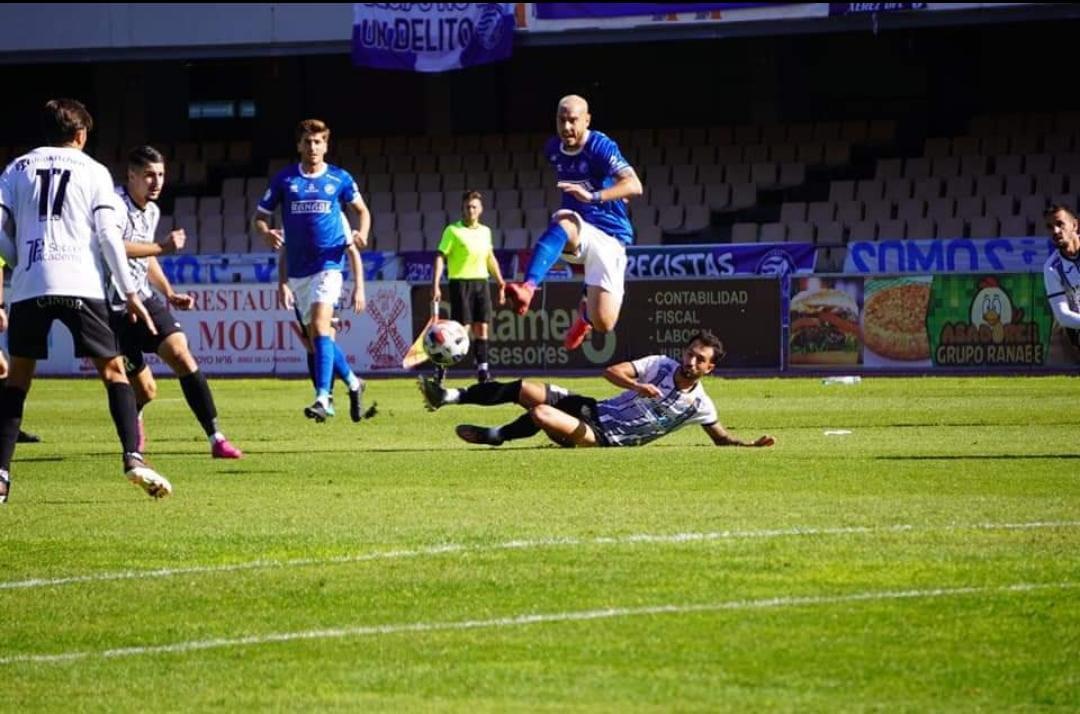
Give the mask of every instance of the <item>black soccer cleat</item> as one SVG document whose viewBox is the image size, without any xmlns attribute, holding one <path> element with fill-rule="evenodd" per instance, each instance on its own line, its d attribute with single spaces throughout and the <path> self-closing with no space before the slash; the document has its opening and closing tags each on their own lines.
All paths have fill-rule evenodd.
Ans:
<svg viewBox="0 0 1080 714">
<path fill-rule="evenodd" d="M 499 446 L 504 443 L 504 439 L 498 434 L 498 429 L 465 424 L 455 427 L 455 432 L 459 438 L 469 443 L 482 445 Z"/>
<path fill-rule="evenodd" d="M 17 443 L 40 443 L 42 439 L 38 435 L 24 431 L 20 429 L 17 438 Z"/>
<path fill-rule="evenodd" d="M 425 407 L 428 411 L 435 411 L 445 404 L 446 389 L 433 379 L 420 377 L 418 379 L 418 386 L 424 399 Z"/>
<path fill-rule="evenodd" d="M 360 422 L 364 415 L 362 402 L 364 392 L 366 389 L 366 384 L 362 379 L 358 388 L 356 391 L 349 390 L 350 411 L 349 411 L 351 420 L 355 423 Z"/>
</svg>

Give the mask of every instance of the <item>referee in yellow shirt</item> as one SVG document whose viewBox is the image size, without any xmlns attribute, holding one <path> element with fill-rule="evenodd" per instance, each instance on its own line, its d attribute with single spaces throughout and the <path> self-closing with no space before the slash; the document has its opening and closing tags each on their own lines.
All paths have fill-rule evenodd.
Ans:
<svg viewBox="0 0 1080 714">
<path fill-rule="evenodd" d="M 445 228 L 434 259 L 432 299 L 437 302 L 442 300 L 440 284 L 445 264 L 448 269 L 451 317 L 470 328 L 478 382 L 484 383 L 491 379 L 488 361 L 488 334 L 493 312 L 488 275 L 494 275 L 498 286 L 498 305 L 505 303 L 505 282 L 494 254 L 491 229 L 479 222 L 483 209 L 481 193 L 470 190 L 462 196 L 462 220 L 451 224 Z M 446 373 L 442 367 L 436 367 L 436 380 L 441 382 Z"/>
</svg>

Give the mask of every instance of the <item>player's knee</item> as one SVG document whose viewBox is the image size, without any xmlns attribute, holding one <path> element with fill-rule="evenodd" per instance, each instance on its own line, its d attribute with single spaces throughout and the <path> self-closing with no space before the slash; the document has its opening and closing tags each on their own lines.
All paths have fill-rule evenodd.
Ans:
<svg viewBox="0 0 1080 714">
<path fill-rule="evenodd" d="M 602 333 L 613 331 L 617 322 L 618 314 L 606 314 L 601 311 L 596 315 L 589 318 L 595 332 Z"/>
<path fill-rule="evenodd" d="M 148 403 L 156 399 L 158 392 L 156 381 L 152 380 L 138 380 L 134 385 L 140 402 L 144 404 Z"/>
<path fill-rule="evenodd" d="M 544 404 L 540 404 L 530 409 L 530 413 L 533 423 L 537 426 L 543 428 L 546 424 L 550 423 L 551 415 L 554 410 L 551 406 Z"/>
<path fill-rule="evenodd" d="M 565 231 L 570 240 L 575 240 L 578 233 L 578 225 L 575 219 L 568 216 L 561 217 L 557 217 L 554 223 Z"/>
</svg>

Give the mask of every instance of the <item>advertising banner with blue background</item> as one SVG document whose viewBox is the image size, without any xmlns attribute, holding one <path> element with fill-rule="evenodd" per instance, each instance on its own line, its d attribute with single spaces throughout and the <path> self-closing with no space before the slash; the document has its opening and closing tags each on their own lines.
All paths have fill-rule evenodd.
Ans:
<svg viewBox="0 0 1080 714">
<path fill-rule="evenodd" d="M 858 274 L 979 272 L 985 271 L 1008 272 L 1039 272 L 1053 247 L 1047 238 L 1023 238 L 916 240 L 901 240 L 874 242 L 858 241 L 849 244 L 843 272 Z"/>
<path fill-rule="evenodd" d="M 511 53 L 514 29 L 513 3 L 355 3 L 352 54 L 355 65 L 384 69 L 436 73 L 507 59 Z"/>
<path fill-rule="evenodd" d="M 655 247 L 632 246 L 627 249 L 627 278 L 707 278 L 740 274 L 773 275 L 813 272 L 815 252 L 813 244 L 791 243 L 750 243 L 743 244 L 686 245 Z"/>
<path fill-rule="evenodd" d="M 535 3 L 536 18 L 545 19 L 564 19 L 629 16 L 636 15 L 658 15 L 685 12 L 706 12 L 718 10 L 726 10 L 773 5 L 783 3 Z"/>
</svg>

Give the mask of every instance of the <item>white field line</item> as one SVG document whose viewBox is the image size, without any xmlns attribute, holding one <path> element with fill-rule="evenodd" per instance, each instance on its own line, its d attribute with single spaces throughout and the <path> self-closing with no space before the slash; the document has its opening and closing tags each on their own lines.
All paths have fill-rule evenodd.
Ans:
<svg viewBox="0 0 1080 714">
<path fill-rule="evenodd" d="M 577 622 L 643 616 L 651 616 L 832 605 L 865 602 L 938 598 L 971 595 L 993 595 L 1076 588 L 1080 583 L 1027 583 L 990 587 L 961 587 L 895 591 L 874 591 L 832 596 L 795 596 L 701 604 L 665 605 L 549 613 L 522 614 L 508 617 L 478 620 L 367 625 L 191 641 L 168 644 L 49 654 L 29 654 L 0 657 L 0 666 L 20 663 L 51 664 L 96 658 L 109 659 L 146 655 L 181 654 L 197 651 L 261 645 L 285 642 L 336 639 L 395 634 L 506 628 L 546 623 Z"/>
<path fill-rule="evenodd" d="M 514 550 L 527 550 L 566 547 L 611 546 L 643 544 L 674 544 L 813 536 L 862 535 L 937 531 L 1066 529 L 1080 527 L 1080 521 L 1056 522 L 992 523 L 933 526 L 893 525 L 887 526 L 779 529 L 742 531 L 696 532 L 669 534 L 636 534 L 587 538 L 561 537 L 509 541 L 485 545 L 445 544 L 412 549 L 383 551 L 323 558 L 270 559 L 224 564 L 106 572 L 53 578 L 38 578 L 14 581 L 0 581 L 0 591 L 113 581 L 164 578 L 189 575 L 226 573 L 250 570 L 281 569 L 415 558 L 453 554 L 470 554 Z"/>
</svg>

